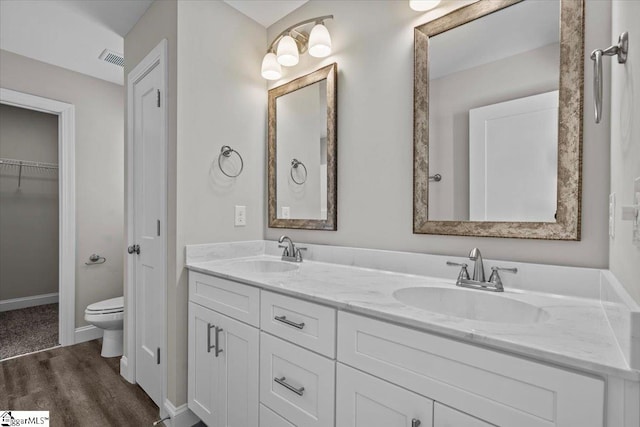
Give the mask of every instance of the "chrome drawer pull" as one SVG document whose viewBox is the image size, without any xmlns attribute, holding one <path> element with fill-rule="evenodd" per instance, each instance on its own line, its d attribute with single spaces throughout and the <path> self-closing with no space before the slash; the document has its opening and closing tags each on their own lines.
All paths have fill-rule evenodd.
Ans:
<svg viewBox="0 0 640 427">
<path fill-rule="evenodd" d="M 219 333 L 223 331 L 223 329 L 216 326 L 215 329 L 215 355 L 216 359 L 219 355 L 219 354 L 223 352 L 219 345 Z"/>
<path fill-rule="evenodd" d="M 211 342 L 211 329 L 215 328 L 215 326 L 209 323 L 207 325 L 207 350 L 208 354 L 211 350 L 211 349 L 216 347 L 214 344 L 212 347 Z"/>
<path fill-rule="evenodd" d="M 286 316 L 282 315 L 283 316 L 275 316 L 274 319 L 278 321 L 286 324 L 290 326 L 294 327 L 298 329 L 303 329 L 305 325 L 304 321 L 301 323 L 297 323 L 287 319 Z"/>
<path fill-rule="evenodd" d="M 419 427 L 421 425 L 421 421 L 417 419 L 413 418 L 415 419 L 412 419 L 411 427 Z"/>
<path fill-rule="evenodd" d="M 304 387 L 296 388 L 286 382 L 286 377 L 276 378 L 278 377 L 274 378 L 274 381 L 284 387 L 293 392 L 299 396 L 303 396 L 304 391 L 305 389 Z"/>
</svg>

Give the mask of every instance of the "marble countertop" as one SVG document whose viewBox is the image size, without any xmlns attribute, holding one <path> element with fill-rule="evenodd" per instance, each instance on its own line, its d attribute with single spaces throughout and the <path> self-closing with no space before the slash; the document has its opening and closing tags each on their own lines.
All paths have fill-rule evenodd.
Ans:
<svg viewBox="0 0 640 427">
<path fill-rule="evenodd" d="M 189 270 L 208 274 L 334 307 L 338 309 L 365 315 L 476 344 L 497 349 L 547 362 L 602 375 L 611 375 L 635 381 L 640 380 L 640 371 L 630 369 L 619 347 L 599 300 L 595 299 L 557 295 L 505 288 L 505 293 L 491 294 L 497 298 L 509 298 L 531 304 L 544 309 L 550 317 L 541 323 L 513 324 L 469 320 L 431 312 L 406 305 L 395 299 L 393 293 L 397 290 L 410 287 L 440 287 L 455 288 L 455 280 L 407 274 L 306 260 L 296 265 L 297 269 L 285 272 L 261 273 L 241 268 L 240 262 L 250 260 L 269 260 L 281 262 L 279 257 L 261 255 L 250 257 L 188 263 Z M 483 292 L 475 289 L 467 292 Z"/>
</svg>

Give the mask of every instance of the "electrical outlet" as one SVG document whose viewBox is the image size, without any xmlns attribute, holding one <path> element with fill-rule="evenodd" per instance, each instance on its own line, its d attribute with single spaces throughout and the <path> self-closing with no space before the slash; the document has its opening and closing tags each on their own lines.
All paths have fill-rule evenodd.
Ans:
<svg viewBox="0 0 640 427">
<path fill-rule="evenodd" d="M 281 218 L 284 219 L 290 219 L 290 207 L 282 207 L 281 210 Z"/>
<path fill-rule="evenodd" d="M 615 193 L 611 193 L 609 197 L 609 235 L 611 239 L 615 238 Z"/>
<path fill-rule="evenodd" d="M 236 204 L 235 209 L 235 226 L 246 226 L 246 206 L 237 206 Z"/>
<path fill-rule="evenodd" d="M 622 219 L 626 221 L 632 221 L 632 241 L 636 246 L 640 247 L 640 177 L 634 180 L 634 192 L 633 201 L 631 206 L 622 206 Z"/>
</svg>

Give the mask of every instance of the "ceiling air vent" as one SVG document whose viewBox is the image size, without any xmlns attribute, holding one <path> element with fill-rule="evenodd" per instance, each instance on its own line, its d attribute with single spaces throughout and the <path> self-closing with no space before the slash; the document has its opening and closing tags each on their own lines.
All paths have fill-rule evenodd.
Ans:
<svg viewBox="0 0 640 427">
<path fill-rule="evenodd" d="M 120 67 L 124 67 L 124 59 L 122 55 L 112 51 L 108 49 L 106 49 L 100 54 L 99 59 L 100 59 L 106 62 L 116 65 Z"/>
</svg>

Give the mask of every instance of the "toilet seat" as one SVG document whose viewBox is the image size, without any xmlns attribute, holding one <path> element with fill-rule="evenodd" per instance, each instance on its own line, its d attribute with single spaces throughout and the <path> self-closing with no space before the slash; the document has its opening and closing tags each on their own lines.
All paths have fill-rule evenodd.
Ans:
<svg viewBox="0 0 640 427">
<path fill-rule="evenodd" d="M 122 313 L 124 310 L 124 304 L 123 297 L 117 297 L 112 299 L 101 301 L 90 305 L 85 309 L 85 314 L 90 315 L 109 314 Z"/>
</svg>

